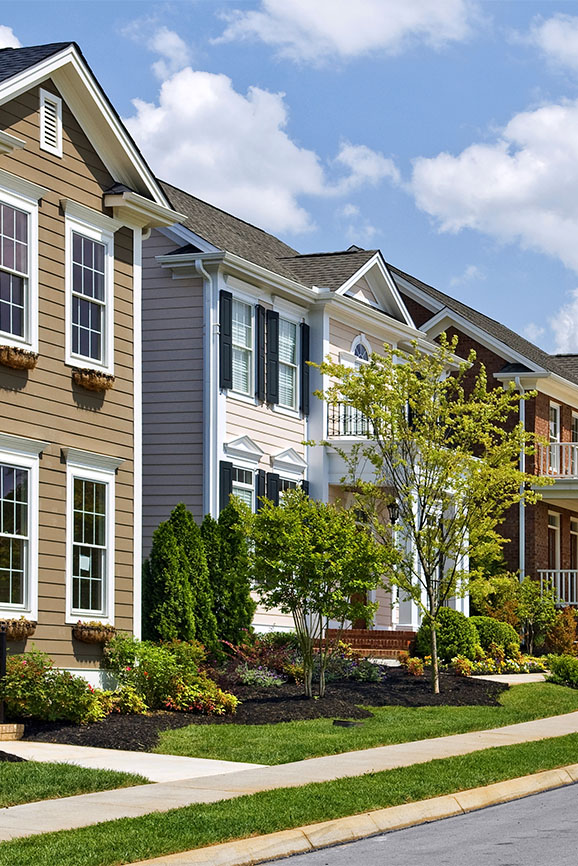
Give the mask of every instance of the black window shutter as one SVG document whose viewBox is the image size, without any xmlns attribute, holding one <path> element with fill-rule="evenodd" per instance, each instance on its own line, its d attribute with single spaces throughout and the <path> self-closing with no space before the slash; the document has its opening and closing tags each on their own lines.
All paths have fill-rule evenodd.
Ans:
<svg viewBox="0 0 578 866">
<path fill-rule="evenodd" d="M 300 361 L 300 407 L 301 411 L 304 415 L 308 415 L 310 410 L 310 368 L 307 362 L 310 360 L 310 327 L 305 323 L 300 323 L 300 340 L 301 344 Z"/>
<path fill-rule="evenodd" d="M 309 481 L 304 479 L 301 483 L 301 488 L 305 494 L 305 495 L 309 496 L 310 485 Z"/>
<path fill-rule="evenodd" d="M 258 469 L 256 475 L 256 499 L 257 497 L 256 510 L 258 511 L 262 508 L 263 504 L 263 500 L 266 496 L 266 474 L 264 469 Z"/>
<path fill-rule="evenodd" d="M 275 404 L 279 403 L 279 313 L 267 309 L 267 378 L 266 397 L 268 403 Z"/>
<path fill-rule="evenodd" d="M 267 473 L 266 479 L 267 497 L 274 505 L 279 505 L 279 475 L 275 473 Z"/>
<path fill-rule="evenodd" d="M 256 317 L 256 345 L 255 368 L 255 394 L 257 399 L 262 402 L 265 400 L 265 308 L 258 304 L 255 309 Z"/>
<path fill-rule="evenodd" d="M 232 293 L 221 289 L 219 303 L 219 331 L 220 335 L 219 350 L 219 382 L 220 388 L 225 389 L 232 388 Z"/>
<path fill-rule="evenodd" d="M 219 496 L 219 502 L 220 510 L 226 507 L 229 503 L 232 490 L 232 481 L 233 463 L 226 461 L 220 461 Z"/>
</svg>

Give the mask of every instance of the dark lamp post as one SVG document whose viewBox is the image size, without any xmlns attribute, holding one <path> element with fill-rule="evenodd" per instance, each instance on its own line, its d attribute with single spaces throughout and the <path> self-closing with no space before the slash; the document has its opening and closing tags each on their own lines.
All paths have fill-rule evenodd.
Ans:
<svg viewBox="0 0 578 866">
<path fill-rule="evenodd" d="M 388 510 L 391 523 L 395 525 L 397 523 L 399 516 L 399 505 L 395 499 L 388 504 Z"/>
</svg>

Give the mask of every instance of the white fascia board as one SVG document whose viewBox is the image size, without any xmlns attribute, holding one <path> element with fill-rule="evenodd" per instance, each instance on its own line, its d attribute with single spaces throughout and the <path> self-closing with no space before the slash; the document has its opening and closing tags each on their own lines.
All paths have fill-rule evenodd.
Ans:
<svg viewBox="0 0 578 866">
<path fill-rule="evenodd" d="M 126 225 L 143 229 L 171 225 L 182 221 L 186 217 L 170 208 L 152 201 L 136 193 L 127 191 L 117 194 L 108 194 L 104 196 L 104 203 L 106 207 L 112 208 L 115 217 Z"/>
<path fill-rule="evenodd" d="M 198 247 L 203 252 L 220 252 L 219 248 L 211 244 L 201 237 L 180 223 L 176 223 L 170 226 L 159 227 L 159 232 L 179 246 L 190 244 Z"/>
<path fill-rule="evenodd" d="M 403 318 L 404 323 L 411 327 L 415 327 L 414 323 L 406 308 L 395 284 L 384 263 L 381 253 L 376 252 L 374 256 L 370 259 L 341 286 L 335 292 L 336 295 L 344 295 L 365 275 L 375 267 L 377 267 L 391 294 L 395 306 Z"/>
<path fill-rule="evenodd" d="M 399 284 L 402 284 L 402 290 L 410 296 L 414 300 L 418 302 L 434 313 L 444 308 L 446 305 L 435 299 L 430 295 L 399 275 L 391 278 L 394 280 L 399 290 Z"/>
<path fill-rule="evenodd" d="M 131 187 L 139 187 L 149 193 L 160 206 L 171 207 L 152 173 L 121 122 L 104 96 L 92 73 L 78 53 L 73 44 L 61 51 L 11 77 L 0 84 L 0 105 L 11 100 L 47 79 L 52 78 L 112 177 Z"/>
<path fill-rule="evenodd" d="M 26 142 L 23 140 L 3 131 L 0 131 L 0 155 L 8 155 L 14 152 L 14 150 L 21 149 L 25 146 Z"/>
<path fill-rule="evenodd" d="M 509 362 L 519 362 L 531 368 L 537 373 L 542 374 L 547 372 L 545 369 L 505 344 L 448 307 L 444 307 L 433 317 L 422 325 L 421 329 L 426 332 L 429 337 L 433 339 L 446 330 L 447 323 L 462 330 L 478 342 L 494 351 Z"/>
<path fill-rule="evenodd" d="M 545 373 L 540 376 L 534 375 L 534 380 L 538 379 L 541 380 L 533 385 L 528 384 L 527 390 L 538 390 L 542 393 L 554 399 L 570 406 L 578 409 L 578 385 L 575 384 L 554 373 Z M 509 380 L 513 380 L 516 376 L 520 375 L 520 379 L 523 379 L 523 374 L 510 374 Z"/>
</svg>

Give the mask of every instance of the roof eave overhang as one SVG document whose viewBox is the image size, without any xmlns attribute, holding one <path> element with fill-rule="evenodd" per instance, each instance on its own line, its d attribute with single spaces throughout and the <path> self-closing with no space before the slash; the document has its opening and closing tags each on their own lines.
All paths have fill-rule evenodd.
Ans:
<svg viewBox="0 0 578 866">
<path fill-rule="evenodd" d="M 169 203 L 151 171 L 126 130 L 109 103 L 91 71 L 73 44 L 62 50 L 0 83 L 0 104 L 3 104 L 49 78 L 53 80 L 106 167 L 112 178 L 146 195 L 150 195 L 155 203 L 170 208 Z"/>
<path fill-rule="evenodd" d="M 152 201 L 134 192 L 125 192 L 118 194 L 105 194 L 104 199 L 104 204 L 113 210 L 114 218 L 119 220 L 124 224 L 146 229 L 156 227 L 169 226 L 182 221 L 184 216 L 168 207 Z"/>
</svg>

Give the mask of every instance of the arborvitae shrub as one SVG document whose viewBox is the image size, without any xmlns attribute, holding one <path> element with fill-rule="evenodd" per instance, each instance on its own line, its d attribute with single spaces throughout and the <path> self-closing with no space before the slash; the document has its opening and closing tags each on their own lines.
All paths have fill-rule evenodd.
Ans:
<svg viewBox="0 0 578 866">
<path fill-rule="evenodd" d="M 160 524 L 153 534 L 151 552 L 143 567 L 143 636 L 150 640 L 168 640 L 177 638 L 189 640 L 196 636 L 192 589 L 189 577 L 189 568 L 171 522 L 167 521 Z"/>
</svg>

